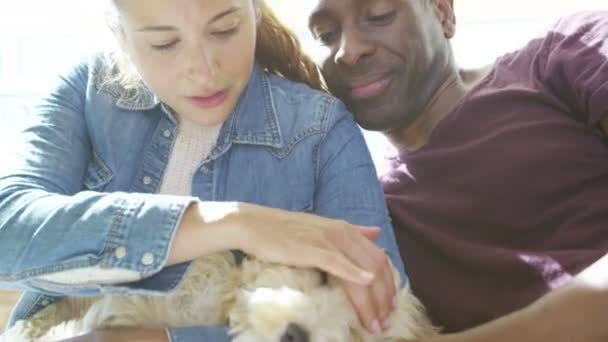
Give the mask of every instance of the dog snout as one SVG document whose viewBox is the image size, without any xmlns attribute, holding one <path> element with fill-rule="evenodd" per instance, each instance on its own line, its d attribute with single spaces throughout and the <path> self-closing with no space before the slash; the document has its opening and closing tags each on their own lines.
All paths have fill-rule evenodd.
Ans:
<svg viewBox="0 0 608 342">
<path fill-rule="evenodd" d="M 282 336 L 279 342 L 309 342 L 309 334 L 307 330 L 298 324 L 292 323 L 288 325 L 286 330 Z"/>
</svg>

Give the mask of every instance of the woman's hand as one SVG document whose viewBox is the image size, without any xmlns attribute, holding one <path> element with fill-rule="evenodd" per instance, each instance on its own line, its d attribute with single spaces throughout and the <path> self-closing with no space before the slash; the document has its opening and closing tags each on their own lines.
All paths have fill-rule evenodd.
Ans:
<svg viewBox="0 0 608 342">
<path fill-rule="evenodd" d="M 242 204 L 239 209 L 238 220 L 244 220 L 238 225 L 243 227 L 239 248 L 245 252 L 261 259 L 297 267 L 311 267 L 323 270 L 343 280 L 342 284 L 354 305 L 363 324 L 372 332 L 379 332 L 383 329 L 388 329 L 388 317 L 393 310 L 396 292 L 392 269 L 385 253 L 372 242 L 379 234 L 379 229 L 353 225 L 343 221 L 335 220 L 304 213 L 297 213 L 246 204 Z"/>
<path fill-rule="evenodd" d="M 109 329 L 96 331 L 73 338 L 61 341 L 59 342 L 167 342 L 170 340 L 164 330 L 160 329 L 123 328 L 117 328 L 115 329 Z"/>
<path fill-rule="evenodd" d="M 309 268 L 318 268 L 343 280 L 342 284 L 354 305 L 362 322 L 372 332 L 387 327 L 387 319 L 392 311 L 396 292 L 392 271 L 385 253 L 372 242 L 380 233 L 380 229 L 353 225 L 344 221 L 325 218 L 311 214 L 285 211 L 252 204 L 231 202 L 199 202 L 189 207 L 185 213 L 173 243 L 168 265 L 191 260 L 216 252 L 238 249 L 264 260 L 296 267 Z"/>
<path fill-rule="evenodd" d="M 396 307 L 396 289 L 393 280 L 393 275 L 388 258 L 381 250 L 380 253 L 374 251 L 369 253 L 368 260 L 361 262 L 367 265 L 365 269 L 370 269 L 374 270 L 375 278 L 369 285 L 360 285 L 350 282 L 342 281 L 342 287 L 346 292 L 357 311 L 359 318 L 362 323 L 371 333 L 377 333 L 390 329 L 389 316 Z"/>
</svg>

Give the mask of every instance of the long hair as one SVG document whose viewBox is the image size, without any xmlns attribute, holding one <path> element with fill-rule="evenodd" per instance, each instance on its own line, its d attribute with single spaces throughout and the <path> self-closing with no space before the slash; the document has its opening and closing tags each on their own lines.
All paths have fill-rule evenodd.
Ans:
<svg viewBox="0 0 608 342">
<path fill-rule="evenodd" d="M 290 80 L 304 83 L 315 89 L 326 91 L 326 88 L 323 82 L 318 68 L 311 58 L 303 52 L 299 41 L 293 32 L 280 22 L 268 5 L 262 0 L 256 0 L 261 17 L 258 27 L 256 50 L 256 60 L 261 66 L 269 72 L 282 76 Z"/>
<path fill-rule="evenodd" d="M 304 53 L 295 34 L 282 24 L 264 0 L 253 0 L 258 9 L 260 18 L 257 27 L 257 38 L 255 56 L 257 63 L 266 71 L 283 77 L 290 80 L 307 84 L 311 88 L 327 92 L 327 89 L 322 79 L 319 69 L 309 56 Z M 127 90 L 137 90 L 143 83 L 141 77 L 125 53 L 119 49 L 115 49 L 106 58 L 112 72 L 106 79 L 104 83 L 117 83 Z M 124 34 L 121 30 L 115 0 L 110 0 L 110 5 L 106 13 L 106 19 L 109 27 L 116 35 Z"/>
</svg>

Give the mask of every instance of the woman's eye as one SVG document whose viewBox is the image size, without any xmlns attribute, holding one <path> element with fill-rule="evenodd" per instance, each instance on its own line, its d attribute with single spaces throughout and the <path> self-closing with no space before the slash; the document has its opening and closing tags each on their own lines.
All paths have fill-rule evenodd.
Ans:
<svg viewBox="0 0 608 342">
<path fill-rule="evenodd" d="M 383 25 L 381 24 L 386 24 L 392 21 L 396 15 L 397 11 L 393 10 L 379 15 L 372 15 L 368 17 L 368 20 L 373 23 Z"/>
<path fill-rule="evenodd" d="M 154 45 L 151 45 L 152 48 L 159 51 L 167 51 L 173 48 L 177 45 L 179 41 L 177 40 L 164 44 Z"/>
<path fill-rule="evenodd" d="M 236 26 L 225 30 L 221 30 L 212 32 L 212 35 L 217 37 L 220 38 L 225 38 L 229 37 L 237 32 L 239 28 L 239 26 Z"/>
</svg>

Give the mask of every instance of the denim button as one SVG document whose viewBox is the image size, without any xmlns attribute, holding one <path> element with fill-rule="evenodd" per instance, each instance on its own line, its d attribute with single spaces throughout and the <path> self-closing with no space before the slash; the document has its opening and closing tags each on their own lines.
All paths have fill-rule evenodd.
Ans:
<svg viewBox="0 0 608 342">
<path fill-rule="evenodd" d="M 50 305 L 50 301 L 48 300 L 43 300 L 41 303 L 41 305 L 45 307 L 49 305 Z"/>
<path fill-rule="evenodd" d="M 148 252 L 144 254 L 141 260 L 142 264 L 149 266 L 153 264 L 154 262 L 154 255 L 151 253 Z"/>
<path fill-rule="evenodd" d="M 145 176 L 143 179 L 143 183 L 146 185 L 150 185 L 152 182 L 152 178 L 148 176 Z"/>
<path fill-rule="evenodd" d="M 118 259 L 122 259 L 126 256 L 127 252 L 125 247 L 120 247 L 115 250 L 115 257 Z"/>
<path fill-rule="evenodd" d="M 209 168 L 206 166 L 202 166 L 200 170 L 202 173 L 207 174 L 209 172 Z"/>
<path fill-rule="evenodd" d="M 172 134 L 170 130 L 168 129 L 166 129 L 163 133 L 164 137 L 166 138 L 170 138 Z"/>
</svg>

